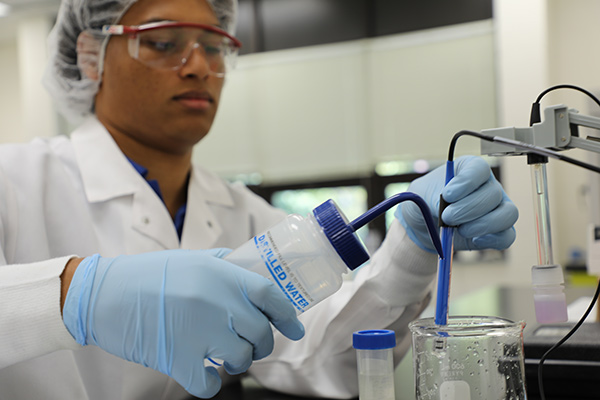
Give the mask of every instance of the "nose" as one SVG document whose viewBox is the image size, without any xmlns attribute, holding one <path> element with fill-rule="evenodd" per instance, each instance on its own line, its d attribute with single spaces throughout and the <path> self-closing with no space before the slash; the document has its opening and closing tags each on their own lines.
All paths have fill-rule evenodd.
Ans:
<svg viewBox="0 0 600 400">
<path fill-rule="evenodd" d="M 196 42 L 189 49 L 188 54 L 182 59 L 179 71 L 180 76 L 198 76 L 203 79 L 211 75 L 211 72 L 209 64 L 204 54 L 204 50 L 200 44 Z"/>
</svg>

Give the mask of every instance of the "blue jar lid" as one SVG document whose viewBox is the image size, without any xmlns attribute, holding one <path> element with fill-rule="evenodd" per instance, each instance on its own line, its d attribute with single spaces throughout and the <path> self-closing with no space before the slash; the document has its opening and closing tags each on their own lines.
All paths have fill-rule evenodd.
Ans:
<svg viewBox="0 0 600 400">
<path fill-rule="evenodd" d="M 332 200 L 328 200 L 313 210 L 314 216 L 332 245 L 349 269 L 354 270 L 369 259 L 368 253 L 354 231 L 348 224 L 348 222 Z"/>
<path fill-rule="evenodd" d="M 353 332 L 353 346 L 355 349 L 366 350 L 374 350 L 394 348 L 396 345 L 395 331 L 391 330 L 365 330 L 361 331 Z"/>
</svg>

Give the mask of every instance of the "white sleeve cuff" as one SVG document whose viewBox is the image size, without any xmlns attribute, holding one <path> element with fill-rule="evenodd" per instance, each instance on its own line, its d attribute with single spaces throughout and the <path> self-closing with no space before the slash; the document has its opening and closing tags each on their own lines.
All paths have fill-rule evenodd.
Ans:
<svg viewBox="0 0 600 400">
<path fill-rule="evenodd" d="M 61 283 L 60 276 L 71 256 L 39 262 L 26 264 L 0 266 L 0 315 L 2 319 L 0 326 L 0 369 L 4 367 L 62 349 L 76 349 L 80 347 L 67 330 L 63 322 L 60 309 Z"/>
</svg>

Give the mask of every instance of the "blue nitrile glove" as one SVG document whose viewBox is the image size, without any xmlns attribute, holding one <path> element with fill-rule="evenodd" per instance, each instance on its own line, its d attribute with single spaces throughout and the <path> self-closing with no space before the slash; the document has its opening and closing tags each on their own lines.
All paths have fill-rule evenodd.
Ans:
<svg viewBox="0 0 600 400">
<path fill-rule="evenodd" d="M 220 389 L 221 381 L 215 368 L 204 366 L 204 359 L 210 357 L 223 360 L 226 371 L 233 374 L 245 372 L 254 360 L 266 357 L 273 350 L 273 336 L 269 321 L 288 338 L 296 340 L 304 336 L 304 328 L 297 318 L 293 306 L 280 290 L 268 279 L 218 258 L 224 250 L 172 250 L 113 258 L 103 258 L 97 255 L 85 258 L 78 267 L 71 282 L 63 310 L 64 323 L 77 342 L 83 345 L 93 344 L 114 355 L 154 369 L 172 377 L 192 395 L 207 398 L 214 396 Z"/>
<path fill-rule="evenodd" d="M 421 196 L 427 203 L 437 223 L 439 212 L 440 192 L 449 206 L 443 211 L 442 218 L 447 225 L 458 227 L 454 232 L 454 249 L 459 250 L 506 249 L 514 242 L 516 235 L 514 225 L 518 217 L 518 210 L 493 175 L 488 164 L 481 157 L 463 156 L 454 161 L 455 176 L 445 187 L 445 165 L 412 182 L 408 190 Z M 404 202 L 398 206 L 395 215 L 406 229 L 409 236 L 418 246 L 427 251 L 435 253 L 435 251 L 422 216 L 417 206 L 409 202 Z"/>
</svg>

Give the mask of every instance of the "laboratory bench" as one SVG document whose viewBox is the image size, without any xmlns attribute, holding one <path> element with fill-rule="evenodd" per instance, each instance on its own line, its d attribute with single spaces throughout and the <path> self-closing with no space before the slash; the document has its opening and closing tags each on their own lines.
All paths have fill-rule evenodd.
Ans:
<svg viewBox="0 0 600 400">
<path fill-rule="evenodd" d="M 239 383 L 235 383 L 224 386 L 217 396 L 212 398 L 215 400 L 330 400 L 328 399 L 321 399 L 313 397 L 292 396 L 268 390 L 261 387 L 256 381 L 251 378 L 245 378 Z"/>
<path fill-rule="evenodd" d="M 521 287 L 489 286 L 459 297 L 450 302 L 450 315 L 483 315 L 503 317 L 516 321 L 523 320 L 527 322 L 524 332 L 526 368 L 526 381 L 529 400 L 539 400 L 537 382 L 537 359 L 548 348 L 559 340 L 573 323 L 558 325 L 556 331 L 557 337 L 546 336 L 539 341 L 535 333 L 539 327 L 535 318 L 532 289 L 526 286 Z M 598 390 L 588 390 L 594 380 L 596 385 L 600 378 L 600 324 L 586 324 L 580 333 L 573 336 L 564 346 L 574 340 L 572 346 L 556 352 L 558 359 L 551 357 L 545 362 L 544 373 L 545 388 L 547 400 L 600 399 Z M 224 386 L 214 400 L 320 400 L 315 398 L 292 396 L 271 391 L 263 388 L 251 378 L 244 378 L 241 382 Z M 569 304 L 582 297 L 591 297 L 595 290 L 593 286 L 567 287 L 565 293 Z M 414 386 L 406 385 L 400 387 L 396 384 L 396 398 L 414 398 Z M 424 317 L 433 316 L 434 309 L 431 305 L 424 313 Z M 408 375 L 406 369 L 401 371 L 398 367 L 396 374 Z M 408 377 L 402 376 L 403 381 Z"/>
</svg>

